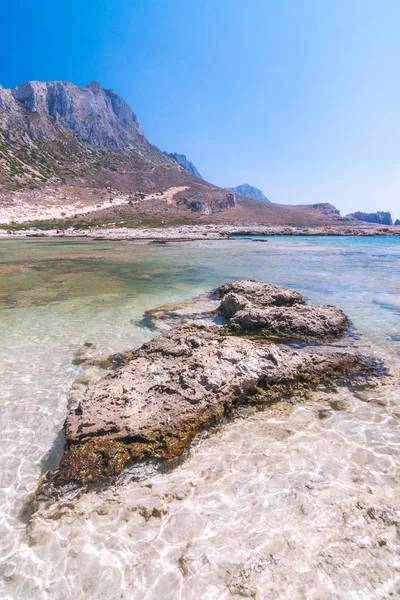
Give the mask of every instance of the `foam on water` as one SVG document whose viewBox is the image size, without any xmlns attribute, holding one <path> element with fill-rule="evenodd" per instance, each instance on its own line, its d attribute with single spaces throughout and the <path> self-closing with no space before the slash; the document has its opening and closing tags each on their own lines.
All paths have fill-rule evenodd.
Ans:
<svg viewBox="0 0 400 600">
<path fill-rule="evenodd" d="M 400 240 L 395 238 L 273 238 L 266 244 L 248 241 L 196 242 L 158 246 L 128 243 L 70 242 L 39 240 L 0 241 L 1 407 L 0 597 L 8 599 L 113 599 L 284 598 L 383 598 L 399 596 L 400 542 L 399 426 L 400 412 L 397 373 L 400 348 L 400 320 L 398 308 Z M 69 390 L 82 368 L 71 363 L 75 353 L 89 340 L 102 355 L 137 346 L 155 334 L 138 325 L 145 310 L 163 304 L 187 300 L 230 279 L 250 277 L 294 287 L 314 301 L 335 304 L 350 315 L 355 326 L 373 342 L 377 353 L 386 355 L 395 376 L 373 390 L 317 392 L 309 402 L 279 405 L 266 411 L 248 413 L 197 440 L 183 464 L 167 474 L 150 472 L 139 482 L 131 481 L 96 494 L 87 494 L 67 505 L 55 505 L 34 516 L 28 528 L 19 517 L 25 498 L 35 489 L 43 464 L 57 439 L 67 410 Z"/>
</svg>

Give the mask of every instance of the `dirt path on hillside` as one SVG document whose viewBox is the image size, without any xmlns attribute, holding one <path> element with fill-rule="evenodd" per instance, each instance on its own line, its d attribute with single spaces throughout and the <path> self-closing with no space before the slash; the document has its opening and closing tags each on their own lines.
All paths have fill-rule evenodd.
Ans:
<svg viewBox="0 0 400 600">
<path fill-rule="evenodd" d="M 69 194 L 64 189 L 61 196 L 59 190 L 47 190 L 40 199 L 26 197 L 29 195 L 22 192 L 14 195 L 12 200 L 6 204 L 0 205 L 0 224 L 22 223 L 32 221 L 70 218 L 79 215 L 84 215 L 92 212 L 123 205 L 129 202 L 136 204 L 150 200 L 156 200 L 173 204 L 174 197 L 177 193 L 187 190 L 189 186 L 175 186 L 163 191 L 148 195 L 140 200 L 130 200 L 131 194 L 120 194 L 110 197 L 108 193 L 103 190 L 86 189 L 83 194 L 81 189 L 81 197 L 75 199 L 73 193 Z"/>
</svg>

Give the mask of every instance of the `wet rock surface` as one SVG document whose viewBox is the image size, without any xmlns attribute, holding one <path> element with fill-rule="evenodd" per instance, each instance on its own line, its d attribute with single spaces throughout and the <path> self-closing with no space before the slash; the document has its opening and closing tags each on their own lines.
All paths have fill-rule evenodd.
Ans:
<svg viewBox="0 0 400 600">
<path fill-rule="evenodd" d="M 199 314 L 199 322 L 185 322 L 142 345 L 139 349 L 126 354 L 120 363 L 110 360 L 110 370 L 105 377 L 89 385 L 77 404 L 71 408 L 64 426 L 66 443 L 58 469 L 48 472 L 38 488 L 43 493 L 66 484 L 81 485 L 113 482 L 127 466 L 144 459 L 160 459 L 170 461 L 179 455 L 198 432 L 218 422 L 242 404 L 271 404 L 298 394 L 306 393 L 320 384 L 348 384 L 355 378 L 364 378 L 377 372 L 380 366 L 373 358 L 361 355 L 354 348 L 330 345 L 295 349 L 283 343 L 274 343 L 276 337 L 320 340 L 343 333 L 348 324 L 346 316 L 336 308 L 306 305 L 300 293 L 252 280 L 228 283 L 214 292 L 222 299 L 217 309 L 214 299 L 197 301 L 197 308 L 191 309 L 188 303 L 180 306 L 160 308 L 155 316 L 165 331 L 165 317 L 171 327 L 188 315 Z M 228 320 L 228 326 L 217 326 L 201 320 L 202 313 L 205 319 L 221 314 Z M 236 328 L 240 335 L 231 333 Z"/>
</svg>

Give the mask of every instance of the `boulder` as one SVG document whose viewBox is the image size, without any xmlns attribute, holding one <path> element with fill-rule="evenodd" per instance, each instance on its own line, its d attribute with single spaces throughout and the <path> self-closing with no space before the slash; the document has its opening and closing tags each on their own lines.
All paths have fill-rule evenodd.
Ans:
<svg viewBox="0 0 400 600">
<path fill-rule="evenodd" d="M 250 305 L 241 308 L 232 314 L 229 320 L 229 325 L 232 330 L 239 332 L 248 332 L 260 330 L 268 337 L 281 338 L 292 340 L 310 340 L 315 339 L 324 340 L 337 338 L 345 332 L 348 326 L 348 319 L 342 311 L 333 306 L 296 305 L 291 307 L 270 307 L 262 309 L 255 308 Z M 239 308 L 241 302 L 230 300 L 229 295 L 225 299 Z"/>
<path fill-rule="evenodd" d="M 321 306 L 305 305 L 303 296 L 297 292 L 286 288 L 254 281 L 236 281 L 224 285 L 216 290 L 216 294 L 223 297 L 218 312 L 228 319 L 230 330 L 237 332 L 246 333 L 258 331 L 271 338 L 282 338 L 292 340 L 334 339 L 342 335 L 348 327 L 348 319 L 342 311 L 332 306 Z"/>
<path fill-rule="evenodd" d="M 227 283 L 215 290 L 215 294 L 219 297 L 223 298 L 228 294 L 232 293 L 239 295 L 259 308 L 270 306 L 292 306 L 296 304 L 304 304 L 305 301 L 302 295 L 298 292 L 284 287 L 252 280 L 240 280 Z M 224 301 L 221 301 L 221 312 L 224 313 Z"/>
</svg>

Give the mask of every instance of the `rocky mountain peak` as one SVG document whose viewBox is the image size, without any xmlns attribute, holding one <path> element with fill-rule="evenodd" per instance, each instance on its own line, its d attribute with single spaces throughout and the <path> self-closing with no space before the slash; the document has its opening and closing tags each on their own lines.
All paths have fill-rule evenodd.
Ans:
<svg viewBox="0 0 400 600">
<path fill-rule="evenodd" d="M 95 92 L 100 93 L 104 90 L 103 89 L 101 85 L 98 81 L 94 80 L 85 86 L 86 89 L 90 89 L 94 91 Z"/>
<path fill-rule="evenodd" d="M 203 178 L 193 163 L 187 159 L 186 155 L 176 153 L 172 153 L 164 152 L 165 155 L 168 156 L 174 160 L 188 172 L 198 178 L 203 180 Z"/>
<path fill-rule="evenodd" d="M 51 141 L 55 134 L 48 119 L 52 117 L 53 123 L 74 131 L 77 139 L 96 147 L 108 149 L 123 153 L 127 153 L 145 139 L 136 116 L 127 103 L 112 90 L 103 89 L 97 81 L 93 81 L 84 87 L 80 87 L 70 82 L 64 81 L 43 82 L 31 81 L 17 86 L 10 90 L 0 90 L 0 107 L 6 105 L 13 122 L 25 127 L 26 132 L 32 140 Z M 24 114 L 24 109 L 30 112 Z"/>
<path fill-rule="evenodd" d="M 270 201 L 263 193 L 260 189 L 257 188 L 246 183 L 244 183 L 232 188 L 226 188 L 233 191 L 243 196 L 257 200 L 259 200 L 270 203 Z"/>
</svg>

